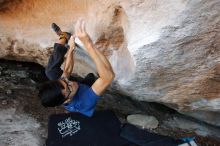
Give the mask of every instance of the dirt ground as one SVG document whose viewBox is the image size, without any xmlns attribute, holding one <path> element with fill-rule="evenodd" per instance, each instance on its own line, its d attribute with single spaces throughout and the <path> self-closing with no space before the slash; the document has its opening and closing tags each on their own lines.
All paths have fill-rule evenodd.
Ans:
<svg viewBox="0 0 220 146">
<path fill-rule="evenodd" d="M 47 80 L 43 74 L 43 68 L 36 64 L 11 61 L 0 60 L 0 136 L 0 146 L 40 146 L 44 145 L 47 135 L 47 124 L 49 115 L 66 112 L 60 107 L 52 108 L 45 108 L 41 106 L 40 101 L 37 95 L 38 93 L 38 85 Z M 196 142 L 201 146 L 220 146 L 220 140 L 218 140 L 219 136 L 213 136 L 219 134 L 220 134 L 220 128 L 209 125 L 179 114 L 175 111 L 160 104 L 134 101 L 129 98 L 111 90 L 109 90 L 104 96 L 103 100 L 97 105 L 97 110 L 109 109 L 113 110 L 122 123 L 126 123 L 126 115 L 139 113 L 152 115 L 156 117 L 160 123 L 158 128 L 150 131 L 152 132 L 170 136 L 176 138 L 196 136 Z M 187 128 L 172 124 L 179 121 L 186 121 Z M 190 128 L 193 124 L 194 128 Z"/>
</svg>

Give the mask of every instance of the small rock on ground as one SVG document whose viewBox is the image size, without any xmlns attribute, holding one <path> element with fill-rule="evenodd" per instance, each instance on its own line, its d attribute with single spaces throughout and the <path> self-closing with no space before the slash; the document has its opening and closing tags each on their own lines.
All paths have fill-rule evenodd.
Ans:
<svg viewBox="0 0 220 146">
<path fill-rule="evenodd" d="M 133 114 L 135 115 L 129 115 L 127 118 L 128 123 L 135 125 L 144 129 L 153 129 L 157 128 L 159 123 L 157 119 L 155 117 L 151 116 L 138 114 Z"/>
</svg>

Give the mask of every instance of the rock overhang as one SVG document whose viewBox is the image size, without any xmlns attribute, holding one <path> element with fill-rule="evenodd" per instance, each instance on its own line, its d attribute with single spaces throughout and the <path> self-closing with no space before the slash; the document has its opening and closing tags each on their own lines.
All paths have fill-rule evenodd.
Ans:
<svg viewBox="0 0 220 146">
<path fill-rule="evenodd" d="M 147 0 L 129 1 L 131 2 L 117 0 L 111 1 L 104 0 L 100 1 L 57 1 L 55 2 L 51 0 L 45 1 L 41 0 L 37 1 L 32 0 L 26 1 L 13 1 L 5 0 L 1 2 L 0 13 L 1 20 L 0 25 L 0 42 L 1 58 L 35 62 L 39 63 L 45 66 L 52 49 L 53 42 L 57 39 L 56 35 L 51 31 L 50 26 L 51 22 L 57 22 L 65 31 L 72 31 L 77 18 L 82 16 L 87 22 L 87 29 L 95 44 L 109 59 L 116 74 L 116 78 L 112 87 L 140 101 L 155 101 L 165 104 L 182 112 L 193 116 L 210 123 L 215 124 L 217 122 L 211 122 L 211 118 L 196 116 L 196 112 L 214 112 L 213 117 L 219 112 L 218 106 L 219 104 L 219 86 L 218 75 L 220 37 L 219 32 L 220 17 L 218 13 L 220 9 L 218 0 L 208 2 L 202 1 L 155 1 Z M 96 72 L 95 68 L 85 51 L 79 50 L 77 56 L 75 72 L 83 75 L 87 72 Z"/>
</svg>

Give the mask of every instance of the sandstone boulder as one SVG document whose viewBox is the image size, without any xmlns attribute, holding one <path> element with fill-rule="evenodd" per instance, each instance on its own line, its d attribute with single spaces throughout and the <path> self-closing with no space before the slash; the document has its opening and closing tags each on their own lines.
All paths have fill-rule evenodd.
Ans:
<svg viewBox="0 0 220 146">
<path fill-rule="evenodd" d="M 27 61 L 36 62 L 45 66 L 52 49 L 53 44 L 57 37 L 50 29 L 50 23 L 55 22 L 58 24 L 66 31 L 73 31 L 73 27 L 78 17 L 83 17 L 87 22 L 87 29 L 95 44 L 109 59 L 112 65 L 116 75 L 115 81 L 112 85 L 113 89 L 130 96 L 137 100 L 143 101 L 158 102 L 166 105 L 177 110 L 182 113 L 195 117 L 209 123 L 220 126 L 219 118 L 220 116 L 220 47 L 220 0 L 214 0 L 210 1 L 202 0 L 167 0 L 154 1 L 152 0 L 132 0 L 128 1 L 118 0 L 96 0 L 92 1 L 84 0 L 80 1 L 76 0 L 69 1 L 65 0 L 40 0 L 36 1 L 32 0 L 25 1 L 15 0 L 0 0 L 0 58 Z M 84 76 L 88 72 L 96 72 L 95 68 L 87 54 L 83 49 L 79 49 L 76 55 L 76 64 L 74 72 Z"/>
</svg>

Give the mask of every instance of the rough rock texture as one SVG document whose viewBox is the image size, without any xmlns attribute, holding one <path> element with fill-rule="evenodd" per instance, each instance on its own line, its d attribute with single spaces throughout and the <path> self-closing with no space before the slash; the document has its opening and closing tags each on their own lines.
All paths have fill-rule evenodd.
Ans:
<svg viewBox="0 0 220 146">
<path fill-rule="evenodd" d="M 112 86 L 115 90 L 141 101 L 152 101 L 162 103 L 177 110 L 182 113 L 192 116 L 209 123 L 220 126 L 220 89 L 220 61 L 219 57 L 220 53 L 220 0 L 214 0 L 210 1 L 202 0 L 195 0 L 191 1 L 187 0 L 162 0 L 158 1 L 152 0 L 133 0 L 129 1 L 117 0 L 108 1 L 110 0 L 82 1 L 74 0 L 70 1 L 66 0 L 49 0 L 45 1 L 41 0 L 36 1 L 32 0 L 0 0 L 0 58 L 37 62 L 45 66 L 53 44 L 57 37 L 50 29 L 50 22 L 57 22 L 65 31 L 71 31 L 78 17 L 84 17 L 87 21 L 87 29 L 97 47 L 109 58 L 116 74 L 116 78 Z M 95 72 L 95 68 L 85 51 L 79 49 L 76 56 L 76 65 L 75 72 L 83 76 L 87 72 Z"/>
</svg>

